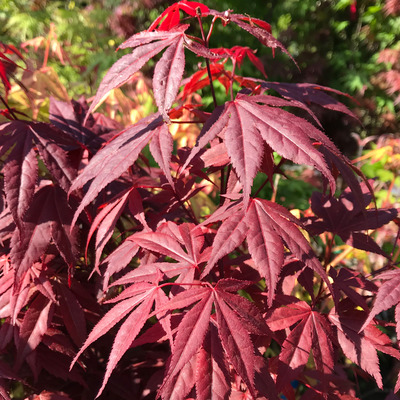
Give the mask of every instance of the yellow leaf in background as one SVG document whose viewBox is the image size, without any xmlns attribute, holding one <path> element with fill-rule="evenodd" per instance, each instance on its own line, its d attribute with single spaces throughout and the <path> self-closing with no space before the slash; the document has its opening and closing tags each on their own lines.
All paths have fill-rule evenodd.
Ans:
<svg viewBox="0 0 400 400">
<path fill-rule="evenodd" d="M 192 198 L 190 200 L 191 205 L 197 219 L 201 219 L 211 214 L 215 211 L 217 207 L 209 196 L 204 192 L 200 191 Z"/>
<path fill-rule="evenodd" d="M 69 101 L 69 97 L 66 89 L 62 84 L 57 74 L 53 68 L 49 67 L 45 67 L 34 71 L 26 70 L 20 80 L 22 85 L 13 85 L 8 97 L 10 106 L 17 108 L 21 112 L 25 113 L 34 120 L 39 120 L 44 121 L 48 120 L 48 115 L 49 97 L 51 96 L 63 101 Z"/>
</svg>

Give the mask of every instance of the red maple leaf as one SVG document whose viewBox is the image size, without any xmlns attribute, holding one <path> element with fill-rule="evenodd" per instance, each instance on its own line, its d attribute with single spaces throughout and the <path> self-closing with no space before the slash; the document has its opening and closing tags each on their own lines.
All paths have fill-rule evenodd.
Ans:
<svg viewBox="0 0 400 400">
<path fill-rule="evenodd" d="M 164 10 L 164 12 L 152 23 L 148 29 L 148 31 L 152 31 L 156 29 L 159 31 L 168 31 L 172 28 L 176 26 L 180 23 L 180 10 L 192 17 L 199 16 L 207 16 L 209 12 L 209 8 L 205 5 L 201 3 L 190 1 L 184 0 L 175 3 Z"/>
</svg>

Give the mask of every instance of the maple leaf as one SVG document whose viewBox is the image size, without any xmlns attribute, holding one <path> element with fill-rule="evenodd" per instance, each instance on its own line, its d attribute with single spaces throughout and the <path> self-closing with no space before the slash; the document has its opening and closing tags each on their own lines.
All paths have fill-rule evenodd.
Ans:
<svg viewBox="0 0 400 400">
<path fill-rule="evenodd" d="M 38 296 L 30 305 L 23 319 L 20 330 L 17 346 L 17 356 L 15 362 L 15 368 L 19 369 L 22 363 L 29 354 L 41 343 L 42 339 L 50 324 L 54 310 L 55 304 L 42 296 Z"/>
<path fill-rule="evenodd" d="M 262 20 L 245 15 L 239 14 L 233 14 L 229 11 L 224 12 L 224 13 L 213 10 L 210 10 L 210 14 L 221 19 L 226 24 L 232 22 L 239 26 L 242 29 L 248 32 L 255 37 L 264 45 L 271 48 L 274 52 L 275 48 L 279 48 L 292 59 L 293 62 L 297 65 L 295 61 L 284 46 L 271 34 L 271 26 L 266 22 Z"/>
<path fill-rule="evenodd" d="M 83 210 L 98 194 L 103 189 L 110 183 L 121 176 L 139 157 L 140 153 L 150 140 L 154 138 L 160 147 L 155 144 L 149 148 L 153 151 L 153 156 L 167 175 L 170 175 L 170 170 L 166 168 L 171 156 L 171 150 L 168 127 L 163 121 L 161 117 L 156 113 L 145 118 L 124 130 L 117 135 L 92 158 L 87 166 L 81 174 L 76 179 L 71 186 L 70 192 L 82 188 L 87 182 L 91 181 L 90 185 L 79 206 L 73 220 L 73 226 L 78 217 Z M 171 177 L 167 179 L 172 183 Z"/>
<path fill-rule="evenodd" d="M 260 81 L 263 88 L 272 89 L 279 93 L 283 97 L 290 100 L 296 100 L 308 105 L 311 103 L 322 107 L 328 109 L 340 112 L 346 114 L 358 121 L 358 117 L 342 103 L 338 101 L 325 92 L 329 92 L 344 96 L 351 98 L 349 95 L 340 91 L 327 87 L 308 83 L 293 83 L 271 82 Z"/>
<path fill-rule="evenodd" d="M 256 68 L 266 77 L 266 73 L 263 65 L 260 59 L 255 55 L 255 51 L 245 46 L 234 46 L 230 48 L 226 48 L 210 49 L 210 53 L 219 55 L 219 57 L 228 57 L 240 68 L 242 64 L 246 55 Z"/>
<path fill-rule="evenodd" d="M 211 398 L 215 398 L 215 400 L 225 400 L 230 391 L 230 387 L 229 383 L 230 379 L 229 371 L 229 367 L 224 356 L 224 352 L 221 343 L 216 326 L 214 324 L 210 323 L 209 329 L 204 339 L 203 344 L 199 351 L 197 356 L 196 373 L 196 391 L 198 400 L 206 400 Z"/>
<path fill-rule="evenodd" d="M 202 3 L 184 0 L 175 3 L 167 8 L 163 12 L 149 27 L 148 31 L 153 31 L 159 24 L 158 31 L 169 31 L 173 28 L 180 23 L 180 10 L 192 17 L 198 16 L 207 16 L 209 12 L 209 8 Z"/>
<path fill-rule="evenodd" d="M 21 228 L 21 218 L 27 210 L 34 194 L 38 168 L 36 154 L 38 153 L 52 175 L 60 186 L 67 191 L 76 175 L 76 171 L 70 164 L 67 153 L 62 146 L 76 145 L 74 141 L 55 128 L 48 124 L 43 123 L 20 121 L 13 121 L 0 125 L 0 154 L 8 153 L 3 168 L 5 179 L 5 191 L 7 200 L 15 222 Z"/>
<path fill-rule="evenodd" d="M 385 281 L 379 288 L 375 300 L 374 305 L 368 317 L 361 328 L 362 331 L 365 327 L 369 325 L 375 316 L 381 312 L 390 308 L 396 305 L 395 314 L 396 324 L 396 328 L 397 336 L 400 337 L 400 313 L 399 300 L 400 278 L 400 269 L 397 268 L 392 270 L 381 273 L 375 278 Z"/>
<path fill-rule="evenodd" d="M 70 266 L 74 265 L 76 249 L 76 240 L 74 232 L 71 226 L 73 211 L 68 203 L 66 194 L 60 187 L 53 185 L 48 185 L 41 188 L 35 195 L 30 205 L 29 209 L 24 216 L 21 227 L 23 230 L 23 235 L 21 235 L 19 229 L 15 231 L 11 241 L 11 259 L 18 279 L 20 279 L 38 258 L 44 254 L 52 239 L 66 263 Z"/>
<path fill-rule="evenodd" d="M 334 364 L 334 349 L 332 345 L 333 332 L 325 316 L 311 309 L 307 302 L 296 300 L 295 302 L 286 306 L 274 309 L 267 314 L 266 321 L 270 329 L 274 331 L 289 328 L 297 323 L 283 343 L 281 352 L 279 356 L 280 361 L 278 371 L 277 387 L 281 388 L 297 377 L 308 361 L 309 357 L 309 353 L 312 349 L 314 361 L 317 369 L 326 376 L 325 380 L 333 372 Z"/>
<path fill-rule="evenodd" d="M 71 367 L 72 367 L 86 348 L 105 334 L 114 326 L 124 318 L 127 317 L 120 327 L 116 336 L 110 353 L 104 378 L 101 387 L 98 392 L 97 397 L 101 394 L 111 374 L 118 362 L 134 340 L 149 317 L 150 312 L 154 302 L 157 290 L 161 290 L 157 285 L 146 283 L 141 283 L 131 286 L 126 289 L 119 295 L 108 302 L 119 302 L 115 306 L 104 315 L 100 321 L 96 324 L 72 362 Z"/>
<path fill-rule="evenodd" d="M 255 368 L 254 364 L 256 359 L 252 342 L 249 333 L 254 331 L 265 336 L 269 333 L 261 314 L 247 299 L 231 293 L 245 287 L 248 283 L 232 279 L 221 279 L 212 291 L 209 287 L 187 290 L 180 293 L 170 300 L 162 309 L 171 309 L 186 307 L 197 302 L 195 306 L 185 314 L 178 327 L 170 363 L 163 384 L 160 389 L 161 397 L 166 398 L 177 375 L 199 350 L 205 340 L 209 340 L 206 335 L 213 323 L 210 319 L 213 303 L 216 310 L 216 324 L 223 348 L 231 364 L 255 396 L 256 391 L 254 384 Z M 220 381 L 218 385 L 220 391 L 226 385 L 224 368 L 219 365 L 218 372 Z M 209 380 L 211 376 L 205 377 L 201 385 L 204 389 L 212 384 Z M 217 345 L 215 357 L 220 358 L 220 350 Z M 201 357 L 205 355 L 200 349 Z"/>
<path fill-rule="evenodd" d="M 210 249 L 202 251 L 204 241 L 202 229 L 192 224 L 183 224 L 178 227 L 173 222 L 159 227 L 157 232 L 141 232 L 133 235 L 129 238 L 141 247 L 155 253 L 164 255 L 178 261 L 177 263 L 159 262 L 142 265 L 122 278 L 124 282 L 146 279 L 156 276 L 158 270 L 169 278 L 179 275 L 175 283 L 191 283 L 199 269 L 199 265 L 208 259 Z M 181 246 L 185 246 L 188 253 L 183 250 Z M 117 281 L 122 283 L 122 280 Z"/>
<path fill-rule="evenodd" d="M 70 103 L 55 99 L 54 97 L 50 97 L 49 117 L 52 124 L 67 133 L 73 136 L 80 145 L 88 149 L 93 153 L 97 152 L 105 141 L 101 136 L 101 133 L 109 131 L 109 129 L 105 129 L 90 115 L 87 119 L 86 123 L 84 123 L 88 109 L 85 99 L 81 99 L 78 101 L 72 100 Z"/>
<path fill-rule="evenodd" d="M 203 68 L 193 74 L 184 85 L 183 90 L 181 94 L 182 98 L 187 98 L 191 94 L 209 85 L 210 84 L 210 80 L 207 68 Z M 230 72 L 225 70 L 224 64 L 213 62 L 210 65 L 210 73 L 212 81 L 217 80 L 225 87 L 226 92 L 230 91 L 229 90 L 230 84 L 229 80 Z"/>
<path fill-rule="evenodd" d="M 400 358 L 400 352 L 393 347 L 390 338 L 370 323 L 364 328 L 363 332 L 360 332 L 367 315 L 364 311 L 349 309 L 346 304 L 342 300 L 338 311 L 332 310 L 329 316 L 331 323 L 336 326 L 338 341 L 346 357 L 359 366 L 374 378 L 379 388 L 382 388 L 382 379 L 379 368 L 379 360 L 376 351 L 378 350 L 390 355 L 398 359 Z"/>
<path fill-rule="evenodd" d="M 183 42 L 184 44 L 184 36 L 182 35 L 170 45 L 156 65 L 154 72 L 153 83 L 154 97 L 159 111 L 168 122 L 169 120 L 168 113 L 177 95 L 181 82 L 184 70 L 184 66 L 185 60 Z"/>
<path fill-rule="evenodd" d="M 103 79 L 88 111 L 88 115 L 102 102 L 110 91 L 124 84 L 138 71 L 142 68 L 144 64 L 168 46 L 172 46 L 172 50 L 167 52 L 167 56 L 163 56 L 156 66 L 157 73 L 155 75 L 153 82 L 155 90 L 157 104 L 161 109 L 164 115 L 174 100 L 174 95 L 178 91 L 183 72 L 184 61 L 183 48 L 183 40 L 184 32 L 190 25 L 181 25 L 161 34 L 158 32 L 143 32 L 136 34 L 119 46 L 121 48 L 135 47 L 132 53 L 125 55 L 115 63 L 106 74 Z M 161 82 L 155 81 L 162 76 L 168 77 L 169 81 L 165 88 L 160 89 Z M 170 68 L 178 66 L 182 74 L 174 77 Z"/>
<path fill-rule="evenodd" d="M 113 234 L 116 223 L 124 210 L 131 194 L 138 195 L 134 188 L 125 190 L 123 194 L 118 194 L 106 204 L 96 216 L 91 225 L 87 240 L 85 254 L 87 257 L 87 251 L 91 238 L 97 228 L 97 230 L 95 249 L 95 269 L 97 270 L 100 263 L 100 259 L 106 244 Z"/>
<path fill-rule="evenodd" d="M 0 79 L 2 80 L 5 90 L 6 96 L 11 88 L 11 85 L 9 81 L 9 75 L 13 76 L 11 71 L 17 67 L 20 67 L 12 60 L 5 54 L 14 54 L 18 56 L 23 61 L 23 57 L 19 50 L 13 45 L 7 44 L 0 42 Z"/>
<path fill-rule="evenodd" d="M 363 308 L 365 311 L 369 310 L 365 297 L 352 288 L 358 288 L 363 290 L 367 290 L 372 293 L 376 293 L 377 289 L 376 285 L 372 282 L 366 279 L 363 275 L 348 268 L 342 267 L 338 271 L 332 267 L 329 271 L 329 276 L 334 280 L 332 285 L 335 291 L 343 291 L 354 303 L 356 305 Z M 339 298 L 338 292 L 337 296 Z"/>
<path fill-rule="evenodd" d="M 55 286 L 57 292 L 60 304 L 59 308 L 66 328 L 72 340 L 77 346 L 81 346 L 87 336 L 86 321 L 83 309 L 77 298 L 73 292 L 63 284 L 57 282 Z"/>
<path fill-rule="evenodd" d="M 326 274 L 307 241 L 298 228 L 301 223 L 282 206 L 263 199 L 253 199 L 246 210 L 239 202 L 234 206 L 227 207 L 227 210 L 219 215 L 215 215 L 204 223 L 210 223 L 216 220 L 225 220 L 218 230 L 213 243 L 213 249 L 207 264 L 200 277 L 206 276 L 211 270 L 219 259 L 235 250 L 246 238 L 249 246 L 249 251 L 254 261 L 254 267 L 265 280 L 269 290 L 269 305 L 272 304 L 279 274 L 284 262 L 284 243 L 299 260 L 316 272 L 324 279 L 328 286 L 332 290 L 331 285 Z"/>
<path fill-rule="evenodd" d="M 347 187 L 338 199 L 331 197 L 329 198 L 318 192 L 314 192 L 311 198 L 311 210 L 320 218 L 311 218 L 305 224 L 307 229 L 313 234 L 319 234 L 325 231 L 328 231 L 338 235 L 344 241 L 351 246 L 362 250 L 369 251 L 389 257 L 376 243 L 372 238 L 360 232 L 361 230 L 376 229 L 386 224 L 397 216 L 397 210 L 393 208 L 389 209 L 365 209 L 371 201 L 372 196 L 365 182 L 361 184 L 362 194 L 362 204 L 358 200 L 359 196 L 356 197 L 350 189 Z"/>
<path fill-rule="evenodd" d="M 277 99 L 273 97 L 260 95 L 256 96 L 247 96 L 239 93 L 234 101 L 227 102 L 223 107 L 217 107 L 210 118 L 204 126 L 201 132 L 196 146 L 185 164 L 186 167 L 191 160 L 204 146 L 218 135 L 225 143 L 229 157 L 243 187 L 243 197 L 247 203 L 253 181 L 260 167 L 263 156 L 264 142 L 284 157 L 296 163 L 302 163 L 316 167 L 329 180 L 332 194 L 335 190 L 335 181 L 322 154 L 313 145 L 313 139 L 321 142 L 328 148 L 337 153 L 336 148 L 326 136 L 311 124 L 300 118 L 295 116 L 284 110 L 274 107 L 277 103 Z M 285 106 L 296 106 L 297 104 L 288 101 Z M 285 105 L 279 101 L 278 106 Z"/>
</svg>

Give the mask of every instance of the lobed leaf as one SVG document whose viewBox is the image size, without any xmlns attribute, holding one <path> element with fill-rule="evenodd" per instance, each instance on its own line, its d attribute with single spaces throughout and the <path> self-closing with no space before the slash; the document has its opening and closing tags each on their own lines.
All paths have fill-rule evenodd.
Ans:
<svg viewBox="0 0 400 400">
<path fill-rule="evenodd" d="M 72 225 L 74 225 L 78 217 L 83 210 L 97 195 L 102 190 L 110 183 L 121 176 L 137 159 L 140 153 L 151 138 L 154 132 L 163 122 L 161 118 L 158 114 L 153 114 L 141 120 L 123 131 L 104 147 L 93 157 L 88 165 L 72 184 L 70 191 L 71 192 L 81 188 L 87 183 L 93 179 L 75 214 Z"/>
</svg>

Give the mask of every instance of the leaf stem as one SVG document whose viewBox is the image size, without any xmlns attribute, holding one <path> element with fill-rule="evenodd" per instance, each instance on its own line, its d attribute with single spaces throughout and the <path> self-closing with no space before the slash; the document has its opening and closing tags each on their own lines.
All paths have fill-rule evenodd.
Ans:
<svg viewBox="0 0 400 400">
<path fill-rule="evenodd" d="M 7 109 L 10 114 L 15 120 L 18 120 L 17 116 L 15 114 L 3 97 L 0 94 L 0 99 L 1 101 Z"/>
<path fill-rule="evenodd" d="M 209 59 L 205 58 L 206 66 L 210 82 L 210 87 L 212 95 L 214 105 L 215 109 L 218 106 L 214 89 L 213 84 L 211 71 Z M 208 44 L 209 34 L 206 39 L 200 15 L 197 15 L 197 17 L 199 24 L 203 42 L 204 42 L 204 44 L 208 49 Z"/>
</svg>

